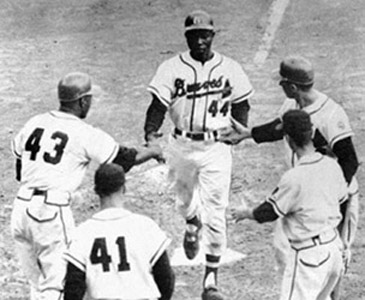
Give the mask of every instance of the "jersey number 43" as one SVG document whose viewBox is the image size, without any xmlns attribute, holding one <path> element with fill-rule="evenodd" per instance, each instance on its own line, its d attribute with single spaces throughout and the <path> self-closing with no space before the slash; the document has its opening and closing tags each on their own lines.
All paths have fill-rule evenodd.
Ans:
<svg viewBox="0 0 365 300">
<path fill-rule="evenodd" d="M 52 153 L 45 152 L 43 155 L 43 160 L 48 163 L 53 164 L 58 164 L 61 160 L 62 156 L 64 152 L 64 149 L 68 141 L 68 137 L 66 134 L 59 131 L 55 131 L 51 136 L 51 139 L 55 140 L 55 145 Z M 36 161 L 38 152 L 41 150 L 40 142 L 44 133 L 44 128 L 36 128 L 29 137 L 25 145 L 25 150 L 30 152 L 30 160 Z"/>
</svg>

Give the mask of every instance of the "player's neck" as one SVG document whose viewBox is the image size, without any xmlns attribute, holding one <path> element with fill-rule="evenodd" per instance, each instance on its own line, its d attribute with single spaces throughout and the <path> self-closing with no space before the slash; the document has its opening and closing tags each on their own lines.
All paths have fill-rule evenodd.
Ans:
<svg viewBox="0 0 365 300">
<path fill-rule="evenodd" d="M 73 115 L 80 118 L 80 113 L 74 109 L 70 108 L 71 107 L 67 107 L 61 106 L 59 109 L 59 111 Z"/>
<path fill-rule="evenodd" d="M 295 150 L 295 152 L 296 154 L 299 159 L 304 156 L 311 155 L 315 153 L 315 148 L 313 144 L 314 143 L 309 143 L 309 144 L 302 147 L 297 147 Z"/>
<path fill-rule="evenodd" d="M 214 55 L 214 53 L 213 52 L 209 50 L 209 51 L 202 53 L 198 53 L 191 51 L 190 52 L 191 57 L 195 60 L 202 63 L 203 64 L 208 61 L 212 59 Z"/>
<path fill-rule="evenodd" d="M 102 210 L 110 208 L 123 208 L 123 198 L 124 190 L 121 190 L 119 191 L 107 196 L 103 196 L 100 200 L 100 209 Z"/>
<path fill-rule="evenodd" d="M 320 93 L 316 90 L 312 89 L 307 92 L 299 94 L 296 98 L 297 103 L 299 104 L 300 108 L 303 108 L 311 105 L 317 101 L 320 97 Z"/>
</svg>

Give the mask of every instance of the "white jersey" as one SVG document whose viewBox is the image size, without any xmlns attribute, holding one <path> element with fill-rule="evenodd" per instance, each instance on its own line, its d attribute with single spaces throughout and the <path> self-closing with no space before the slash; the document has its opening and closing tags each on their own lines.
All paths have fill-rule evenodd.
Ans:
<svg viewBox="0 0 365 300">
<path fill-rule="evenodd" d="M 153 266 L 166 249 L 170 242 L 166 235 L 153 220 L 148 217 L 136 214 L 121 208 L 109 208 L 96 213 L 93 217 L 82 224 L 76 230 L 75 235 L 64 258 L 86 273 L 87 290 L 92 299 L 156 299 L 161 296 L 151 272 Z"/>
<path fill-rule="evenodd" d="M 306 240 L 323 232 L 337 227 L 341 219 L 341 214 L 339 208 L 339 204 L 343 202 L 347 197 L 347 185 L 340 167 L 334 159 L 316 152 L 314 154 L 302 157 L 296 166 L 285 173 L 274 191 L 267 201 L 272 204 L 275 211 L 278 216 L 285 217 L 282 221 L 283 229 L 289 240 L 298 241 Z"/>
<path fill-rule="evenodd" d="M 342 107 L 337 103 L 326 95 L 321 93 L 319 99 L 312 104 L 301 109 L 310 115 L 314 133 L 313 141 L 316 148 L 326 148 L 327 152 L 331 153 L 334 144 L 340 140 L 355 135 L 351 127 L 348 116 Z M 287 110 L 295 109 L 300 109 L 300 108 L 296 101 L 292 99 L 286 99 L 281 107 L 279 112 L 281 117 Z M 285 143 L 288 165 L 295 166 L 297 159 L 293 152 L 287 143 Z M 353 179 L 350 186 L 350 193 L 354 193 L 358 190 L 358 186 L 356 178 Z"/>
<path fill-rule="evenodd" d="M 251 84 L 247 76 L 240 65 L 232 59 L 215 52 L 213 58 L 203 64 L 193 59 L 188 50 L 162 63 L 158 69 L 148 88 L 168 109 L 172 120 L 175 126 L 181 130 L 192 132 L 202 132 L 215 130 L 230 125 L 230 118 L 231 104 L 240 102 L 246 100 L 252 96 L 254 92 Z"/>
<path fill-rule="evenodd" d="M 67 192 L 72 192 L 78 188 L 82 181 L 83 177 L 90 162 L 102 163 L 111 162 L 118 152 L 119 145 L 111 136 L 99 129 L 95 128 L 73 115 L 58 111 L 52 111 L 38 115 L 30 119 L 20 131 L 14 139 L 12 145 L 12 151 L 17 158 L 21 159 L 22 165 L 22 174 L 21 178 L 23 186 L 31 188 L 39 188 L 47 190 L 59 190 Z"/>
</svg>

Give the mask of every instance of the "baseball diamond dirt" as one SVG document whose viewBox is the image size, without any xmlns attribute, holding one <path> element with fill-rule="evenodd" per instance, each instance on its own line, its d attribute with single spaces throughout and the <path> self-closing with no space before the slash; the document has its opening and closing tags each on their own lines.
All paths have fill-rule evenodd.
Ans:
<svg viewBox="0 0 365 300">
<path fill-rule="evenodd" d="M 353 300 L 365 299 L 364 279 L 365 275 L 365 207 L 364 203 L 365 177 L 363 165 L 365 150 L 365 5 L 364 0 L 293 0 L 282 3 L 283 12 L 277 25 L 269 30 L 275 0 L 231 0 L 227 1 L 211 0 L 4 0 L 0 2 L 0 112 L 0 175 L 0 299 L 29 300 L 29 287 L 16 262 L 10 230 L 10 217 L 13 201 L 18 185 L 15 179 L 14 162 L 10 149 L 10 142 L 14 135 L 31 116 L 58 107 L 56 88 L 58 80 L 70 71 L 88 72 L 100 88 L 87 122 L 103 129 L 127 146 L 143 144 L 143 128 L 145 113 L 151 99 L 146 88 L 158 66 L 162 61 L 187 48 L 183 30 L 184 17 L 194 9 L 205 9 L 213 16 L 217 29 L 213 48 L 240 62 L 250 78 L 257 93 L 251 101 L 249 125 L 259 124 L 272 118 L 284 99 L 282 89 L 273 78 L 282 58 L 289 54 L 301 54 L 313 62 L 316 72 L 316 88 L 329 95 L 343 106 L 349 116 L 355 134 L 354 141 L 361 164 L 357 174 L 360 187 L 360 217 L 357 236 L 353 248 L 352 262 L 343 282 L 342 299 Z M 227 263 L 220 268 L 219 281 L 226 299 L 239 300 L 278 299 L 280 291 L 280 278 L 276 272 L 272 244 L 273 225 L 268 223 L 263 226 L 252 222 L 232 223 L 228 222 L 228 247 L 244 255 L 239 261 Z M 281 142 L 258 145 L 249 140 L 233 147 L 234 162 L 230 206 L 239 205 L 243 198 L 250 206 L 261 202 L 272 190 L 285 169 L 283 151 Z M 173 197 L 166 184 L 166 167 L 152 161 L 131 170 L 127 177 L 127 208 L 151 216 L 172 238 L 170 253 L 181 246 L 184 229 L 182 220 L 175 209 Z M 204 269 L 202 265 L 174 267 L 176 275 L 175 300 L 200 299 L 202 277 Z M 75 194 L 72 206 L 77 224 L 97 211 L 97 200 L 92 191 L 92 177 L 94 168 L 90 169 L 79 193 Z M 161 145 L 165 148 L 172 124 L 166 119 L 162 129 Z M 266 42 L 264 58 L 257 59 L 257 54 Z M 264 40 L 265 34 L 275 35 Z"/>
</svg>

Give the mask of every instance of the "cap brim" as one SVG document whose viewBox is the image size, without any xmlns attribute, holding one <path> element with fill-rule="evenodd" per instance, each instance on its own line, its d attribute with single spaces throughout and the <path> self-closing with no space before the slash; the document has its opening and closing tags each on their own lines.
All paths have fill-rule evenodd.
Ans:
<svg viewBox="0 0 365 300">
<path fill-rule="evenodd" d="M 185 32 L 186 32 L 194 30 L 205 30 L 214 31 L 214 27 L 213 26 L 203 25 L 202 26 L 196 25 L 192 25 L 194 26 L 185 27 Z"/>
</svg>

